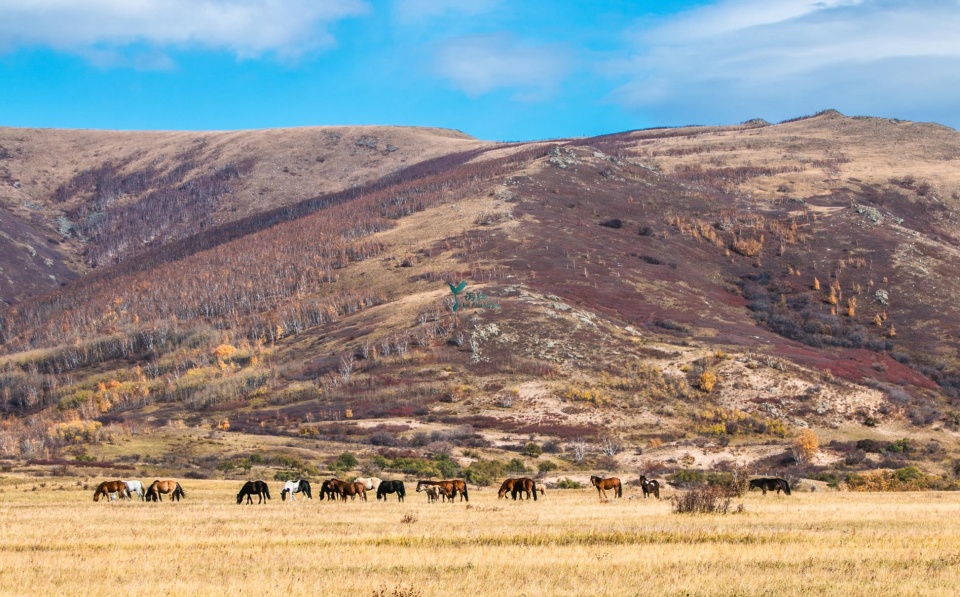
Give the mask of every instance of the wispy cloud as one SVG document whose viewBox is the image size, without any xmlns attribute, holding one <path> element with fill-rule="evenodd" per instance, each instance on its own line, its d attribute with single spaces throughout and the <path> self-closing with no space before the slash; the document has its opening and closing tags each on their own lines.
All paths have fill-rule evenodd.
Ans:
<svg viewBox="0 0 960 597">
<path fill-rule="evenodd" d="M 569 54 L 563 47 L 558 45 L 533 45 L 525 43 L 509 34 L 493 34 L 462 37 L 443 41 L 437 50 L 433 69 L 437 75 L 447 80 L 455 87 L 474 97 L 502 88 L 517 89 L 516 99 L 534 101 L 550 96 L 557 88 L 569 71 Z"/>
<path fill-rule="evenodd" d="M 610 95 L 615 102 L 667 119 L 680 117 L 701 122 L 722 122 L 747 115 L 781 117 L 831 107 L 862 113 L 886 113 L 891 106 L 912 105 L 918 109 L 954 97 L 960 65 L 960 4 L 954 0 L 920 0 L 908 3 L 891 0 L 784 0 L 776 2 L 761 0 L 730 0 L 682 14 L 651 29 L 632 31 L 637 50 L 630 59 L 619 63 L 621 75 L 629 80 Z"/>
<path fill-rule="evenodd" d="M 503 0 L 395 0 L 393 10 L 396 19 L 402 23 L 408 24 L 445 16 L 471 17 L 489 12 L 503 4 Z"/>
<path fill-rule="evenodd" d="M 334 45 L 335 41 L 328 29 L 328 25 L 341 19 L 365 14 L 370 8 L 363 0 L 6 0 L 0 3 L 0 50 L 10 50 L 20 46 L 49 47 L 86 56 L 121 54 L 120 50 L 134 46 L 193 48 L 225 50 L 245 59 L 270 54 L 285 60 L 294 59 L 306 53 Z M 161 56 L 155 52 L 144 52 L 144 56 Z"/>
</svg>

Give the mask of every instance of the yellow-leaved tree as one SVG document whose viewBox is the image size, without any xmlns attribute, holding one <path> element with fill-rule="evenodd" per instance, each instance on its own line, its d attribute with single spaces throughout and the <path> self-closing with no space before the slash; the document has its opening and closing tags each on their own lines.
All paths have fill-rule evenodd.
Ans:
<svg viewBox="0 0 960 597">
<path fill-rule="evenodd" d="M 819 439 L 815 432 L 809 429 L 804 429 L 791 444 L 791 452 L 794 459 L 797 464 L 801 464 L 810 460 L 819 450 Z"/>
</svg>

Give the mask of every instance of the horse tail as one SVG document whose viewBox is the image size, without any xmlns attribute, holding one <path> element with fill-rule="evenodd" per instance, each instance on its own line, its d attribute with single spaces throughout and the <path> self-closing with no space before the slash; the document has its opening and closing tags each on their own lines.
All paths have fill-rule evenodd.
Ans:
<svg viewBox="0 0 960 597">
<path fill-rule="evenodd" d="M 181 498 L 185 498 L 185 492 L 180 485 L 178 481 L 176 484 L 176 490 L 178 491 Z"/>
<path fill-rule="evenodd" d="M 306 494 L 307 498 L 312 500 L 311 485 L 307 480 L 301 480 L 301 491 Z"/>
<path fill-rule="evenodd" d="M 263 484 L 265 497 L 268 499 L 272 499 L 271 498 L 269 490 L 269 484 L 265 483 Z"/>
<path fill-rule="evenodd" d="M 534 502 L 535 501 L 537 501 L 537 488 L 536 483 L 534 480 L 532 483 L 533 495 Z"/>
<path fill-rule="evenodd" d="M 616 497 L 621 498 L 622 496 L 622 484 L 618 479 L 616 489 Z"/>
<path fill-rule="evenodd" d="M 462 497 L 467 501 L 469 502 L 468 490 L 466 481 L 464 481 L 464 483 L 462 493 Z"/>
</svg>

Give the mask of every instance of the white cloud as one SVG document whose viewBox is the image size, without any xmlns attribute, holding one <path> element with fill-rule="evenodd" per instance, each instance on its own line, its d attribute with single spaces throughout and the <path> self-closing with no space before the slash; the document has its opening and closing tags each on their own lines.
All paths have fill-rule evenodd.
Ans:
<svg viewBox="0 0 960 597">
<path fill-rule="evenodd" d="M 394 7 L 394 14 L 398 21 L 407 24 L 450 15 L 454 15 L 462 17 L 470 17 L 489 12 L 497 8 L 502 4 L 504 0 L 395 0 Z"/>
<path fill-rule="evenodd" d="M 495 34 L 463 37 L 444 41 L 439 47 L 435 57 L 434 69 L 437 75 L 450 81 L 453 86 L 475 97 L 502 88 L 513 88 L 518 90 L 517 99 L 532 101 L 542 99 L 553 93 L 568 72 L 569 56 L 564 48 L 554 45 L 526 45 L 508 34 Z"/>
<path fill-rule="evenodd" d="M 649 30 L 631 32 L 638 49 L 631 59 L 618 63 L 619 74 L 629 81 L 610 95 L 614 101 L 667 119 L 685 118 L 704 123 L 729 122 L 731 118 L 759 116 L 778 119 L 830 107 L 857 113 L 887 115 L 891 109 L 931 109 L 950 101 L 956 109 L 955 88 L 960 67 L 960 4 L 955 0 L 920 0 L 906 3 L 893 0 L 829 0 L 814 2 L 807 0 L 727 0 L 716 5 L 690 11 Z"/>
<path fill-rule="evenodd" d="M 258 57 L 268 53 L 284 59 L 294 59 L 305 53 L 333 45 L 335 41 L 326 26 L 340 19 L 366 14 L 368 6 L 364 0 L 105 0 L 4 0 L 0 5 L 0 49 L 12 49 L 19 46 L 44 46 L 85 55 L 105 54 L 133 46 L 199 48 L 226 50 L 242 58 Z M 145 56 L 160 56 L 153 51 Z"/>
</svg>

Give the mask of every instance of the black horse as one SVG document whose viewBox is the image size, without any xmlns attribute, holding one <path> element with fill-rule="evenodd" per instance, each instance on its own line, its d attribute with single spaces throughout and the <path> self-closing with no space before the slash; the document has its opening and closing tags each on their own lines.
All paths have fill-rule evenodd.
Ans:
<svg viewBox="0 0 960 597">
<path fill-rule="evenodd" d="M 781 490 L 787 495 L 791 495 L 790 487 L 788 482 L 781 478 L 757 478 L 749 481 L 749 491 L 759 487 L 764 495 L 765 495 L 767 491 L 775 491 L 779 494 Z"/>
<path fill-rule="evenodd" d="M 639 479 L 644 498 L 646 498 L 651 494 L 653 494 L 655 498 L 660 499 L 660 483 L 656 480 L 649 480 L 642 474 Z"/>
<path fill-rule="evenodd" d="M 252 495 L 258 495 L 258 504 L 262 503 L 266 500 L 271 499 L 267 483 L 261 480 L 247 481 L 242 487 L 240 491 L 237 495 L 237 505 L 241 504 L 245 496 L 247 500 L 247 504 L 252 504 Z"/>
<path fill-rule="evenodd" d="M 405 495 L 405 489 L 403 481 L 395 480 L 397 481 L 382 481 L 377 490 L 377 500 L 383 499 L 386 503 L 388 493 L 396 493 L 399 501 L 404 501 Z"/>
</svg>

